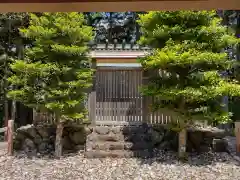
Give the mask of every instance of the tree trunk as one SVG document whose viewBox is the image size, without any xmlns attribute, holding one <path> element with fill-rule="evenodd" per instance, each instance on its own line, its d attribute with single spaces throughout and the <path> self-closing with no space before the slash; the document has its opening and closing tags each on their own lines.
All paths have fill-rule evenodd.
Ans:
<svg viewBox="0 0 240 180">
<path fill-rule="evenodd" d="M 186 157 L 186 152 L 187 136 L 187 132 L 185 127 L 184 129 L 182 129 L 179 133 L 179 146 L 178 150 L 179 158 L 181 159 L 185 159 Z"/>
<path fill-rule="evenodd" d="M 3 96 L 5 96 L 4 99 L 4 126 L 7 127 L 9 118 L 9 111 L 8 104 L 8 100 L 6 96 L 6 94 Z M 6 130 L 4 136 L 5 141 L 7 141 L 8 132 Z"/>
<path fill-rule="evenodd" d="M 11 114 L 11 119 L 15 121 L 16 119 L 16 101 L 14 100 L 12 101 Z M 12 90 L 14 89 L 13 87 Z"/>
<path fill-rule="evenodd" d="M 180 129 L 180 131 L 178 136 L 179 140 L 178 145 L 179 145 L 178 150 L 179 157 L 182 161 L 183 160 L 185 159 L 187 154 L 186 153 L 187 136 L 186 126 L 188 122 L 189 124 L 189 119 L 186 119 L 186 121 L 182 119 L 181 118 L 179 123 Z M 183 96 L 179 105 L 179 110 L 180 108 L 182 112 L 185 112 L 185 100 Z M 183 84 L 185 85 L 185 80 L 184 76 L 182 77 L 180 76 L 182 83 Z"/>
<path fill-rule="evenodd" d="M 237 11 L 237 21 L 236 34 L 235 33 L 236 37 L 240 37 L 240 11 Z M 239 62 L 240 58 L 240 46 L 238 43 L 237 48 L 237 59 Z"/>
<path fill-rule="evenodd" d="M 7 56 L 4 63 L 4 77 L 3 81 L 4 85 L 3 89 L 4 93 L 4 126 L 7 127 L 9 118 L 9 107 L 7 95 L 8 89 L 7 75 L 8 71 L 8 67 Z M 5 132 L 5 140 L 7 140 L 7 134 L 8 134 L 6 130 Z"/>
<path fill-rule="evenodd" d="M 64 129 L 63 123 L 60 122 L 59 119 L 55 119 L 57 120 L 56 137 L 55 144 L 55 157 L 60 158 L 62 155 L 62 141 L 63 127 Z"/>
</svg>

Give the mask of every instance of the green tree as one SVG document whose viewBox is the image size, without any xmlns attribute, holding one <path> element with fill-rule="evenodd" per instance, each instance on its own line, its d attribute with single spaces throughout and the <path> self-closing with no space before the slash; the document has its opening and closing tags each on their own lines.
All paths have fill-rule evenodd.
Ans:
<svg viewBox="0 0 240 180">
<path fill-rule="evenodd" d="M 151 72 L 157 69 L 158 73 L 150 73 L 151 76 L 148 84 L 142 88 L 142 93 L 147 96 L 152 96 L 159 100 L 152 105 L 153 110 L 158 110 L 171 114 L 173 120 L 177 121 L 175 128 L 180 132 L 186 132 L 185 128 L 193 124 L 197 120 L 204 120 L 204 121 L 225 123 L 231 120 L 231 113 L 224 110 L 224 104 L 220 103 L 222 97 L 227 96 L 240 96 L 240 86 L 236 80 L 227 77 L 223 78 L 221 73 L 231 69 L 236 62 L 232 60 L 224 50 L 224 48 L 237 44 L 238 40 L 230 30 L 221 24 L 221 20 L 217 15 L 215 11 L 181 11 L 167 12 L 150 12 L 145 15 L 141 15 L 139 22 L 141 26 L 143 34 L 140 40 L 140 44 L 146 44 L 154 48 L 153 52 L 149 55 L 139 60 L 145 70 Z"/>
<path fill-rule="evenodd" d="M 83 14 L 79 13 L 44 13 L 40 16 L 30 13 L 30 23 L 28 28 L 20 29 L 20 31 L 24 37 L 33 40 L 33 46 L 26 49 L 24 60 L 16 60 L 11 66 L 11 68 L 14 73 L 9 79 L 10 84 L 18 88 L 8 93 L 9 98 L 20 102 L 39 111 L 44 111 L 54 113 L 57 126 L 55 148 L 55 154 L 58 158 L 62 153 L 62 148 L 61 141 L 64 122 L 72 120 L 80 120 L 84 121 L 86 119 L 87 111 L 84 106 L 84 102 L 87 97 L 87 90 L 92 84 L 92 77 L 91 60 L 87 55 L 88 50 L 87 43 L 93 38 L 92 28 L 86 25 Z"/>
<path fill-rule="evenodd" d="M 6 96 L 7 93 L 9 88 L 14 88 L 9 86 L 7 82 L 7 78 L 10 74 L 11 72 L 9 68 L 9 64 L 10 64 L 12 58 L 17 58 L 21 56 L 23 47 L 23 39 L 20 35 L 18 30 L 19 28 L 27 25 L 28 21 L 28 17 L 27 13 L 1 13 L 0 16 L 0 52 L 1 56 L 0 61 L 0 81 L 1 87 L 0 94 L 1 98 L 0 105 L 1 112 L 2 112 L 4 108 L 4 115 L 5 117 L 0 119 L 4 119 L 4 126 L 6 126 L 9 119 L 9 102 Z M 16 108 L 16 104 L 15 101 L 12 101 L 11 114 L 11 119 L 15 119 Z"/>
</svg>

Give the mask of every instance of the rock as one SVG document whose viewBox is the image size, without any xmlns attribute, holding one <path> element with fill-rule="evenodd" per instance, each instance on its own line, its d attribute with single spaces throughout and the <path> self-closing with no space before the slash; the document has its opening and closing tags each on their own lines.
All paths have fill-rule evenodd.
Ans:
<svg viewBox="0 0 240 180">
<path fill-rule="evenodd" d="M 56 137 L 56 129 L 55 125 L 35 125 L 37 126 L 30 125 L 26 125 L 28 126 L 24 126 L 17 129 L 14 138 L 14 149 L 18 150 L 22 149 L 25 153 L 29 155 L 30 154 L 32 155 L 38 153 L 43 154 L 51 152 L 54 150 L 54 146 Z M 71 126 L 64 128 L 63 137 L 63 149 L 74 150 L 76 145 L 84 145 L 86 140 L 86 130 L 90 133 L 92 132 L 92 128 L 85 128 L 85 126 Z"/>
<path fill-rule="evenodd" d="M 49 137 L 48 128 L 45 128 L 42 126 L 38 127 L 36 127 L 36 130 L 38 133 L 42 138 L 46 138 Z"/>
<path fill-rule="evenodd" d="M 25 139 L 23 145 L 28 148 L 33 149 L 35 149 L 35 145 L 33 141 L 29 139 Z"/>
<path fill-rule="evenodd" d="M 27 133 L 29 136 L 34 137 L 35 137 L 36 133 L 35 129 L 33 125 L 25 125 L 27 126 L 23 126 L 21 127 L 16 130 L 17 133 Z"/>
<path fill-rule="evenodd" d="M 203 138 L 203 133 L 199 131 L 190 131 L 192 132 L 188 132 L 188 136 L 187 137 L 188 139 L 187 144 L 187 148 L 189 152 L 191 152 L 195 150 L 199 152 L 200 152 L 201 142 L 202 144 Z"/>
<path fill-rule="evenodd" d="M 23 151 L 29 156 L 35 156 L 37 154 L 37 150 L 33 141 L 29 139 L 25 139 L 23 145 Z"/>
<path fill-rule="evenodd" d="M 164 145 L 159 145 L 160 149 L 164 149 L 176 151 L 178 150 L 178 133 L 174 131 L 169 130 L 168 129 L 164 135 L 164 138 L 162 143 L 160 143 Z"/>
<path fill-rule="evenodd" d="M 171 150 L 171 147 L 170 142 L 166 141 L 162 142 L 157 148 L 157 149 L 164 150 Z"/>
<path fill-rule="evenodd" d="M 33 128 L 33 125 L 29 124 L 25 126 L 22 126 L 15 131 L 25 131 L 25 132 L 29 129 Z"/>
<path fill-rule="evenodd" d="M 151 140 L 153 144 L 157 144 L 161 143 L 164 137 L 164 136 L 163 132 L 158 132 L 154 130 L 152 130 L 151 133 Z"/>
<path fill-rule="evenodd" d="M 48 126 L 46 127 L 48 135 L 53 136 L 57 135 L 56 134 L 56 126 Z"/>
<path fill-rule="evenodd" d="M 124 143 L 120 142 L 106 142 L 102 143 L 97 143 L 93 144 L 93 148 L 91 149 L 100 150 L 108 150 L 106 151 L 111 150 L 124 150 Z"/>
<path fill-rule="evenodd" d="M 48 151 L 50 152 L 54 151 L 55 147 L 54 149 L 54 144 L 48 144 L 47 147 Z"/>
<path fill-rule="evenodd" d="M 80 150 L 84 150 L 85 149 L 85 145 L 77 145 L 76 147 L 75 145 L 75 150 L 79 151 Z"/>
<path fill-rule="evenodd" d="M 213 151 L 218 152 L 226 152 L 227 150 L 227 142 L 223 139 L 213 139 Z"/>
<path fill-rule="evenodd" d="M 13 146 L 15 150 L 21 150 L 22 146 L 22 145 L 21 141 L 17 140 L 14 140 Z"/>
<path fill-rule="evenodd" d="M 32 149 L 34 150 L 25 151 L 26 154 L 31 157 L 32 156 L 37 156 L 37 149 Z"/>
<path fill-rule="evenodd" d="M 104 135 L 90 134 L 90 136 L 89 134 L 87 138 L 89 142 L 90 141 L 95 141 L 93 142 L 100 141 L 117 141 L 124 140 L 124 137 L 121 135 L 112 134 Z"/>
<path fill-rule="evenodd" d="M 46 154 L 48 151 L 49 153 L 48 144 L 47 142 L 43 142 L 39 144 L 38 148 L 38 152 L 42 154 Z"/>
<path fill-rule="evenodd" d="M 35 144 L 41 144 L 41 143 L 43 140 L 41 136 L 37 134 L 36 134 L 33 140 Z"/>
<path fill-rule="evenodd" d="M 211 148 L 209 144 L 205 144 L 207 145 L 201 145 L 199 148 L 199 152 L 210 152 L 211 150 Z"/>
<path fill-rule="evenodd" d="M 161 133 L 165 131 L 165 128 L 162 126 L 153 126 L 152 128 L 154 131 L 161 132 Z"/>
<path fill-rule="evenodd" d="M 89 126 L 86 126 L 84 129 L 86 135 L 88 135 L 92 133 L 93 132 L 93 128 Z"/>
<path fill-rule="evenodd" d="M 74 145 L 74 144 L 71 143 L 71 141 L 68 136 L 64 136 L 62 140 L 63 145 L 63 149 L 69 150 L 73 149 Z"/>
<path fill-rule="evenodd" d="M 26 137 L 24 134 L 25 133 L 17 132 L 16 131 L 14 138 L 15 136 L 14 140 L 20 141 L 24 141 Z"/>
<path fill-rule="evenodd" d="M 117 134 L 121 133 L 122 129 L 121 127 L 112 127 L 111 129 L 112 133 Z"/>
<path fill-rule="evenodd" d="M 138 142 L 149 141 L 151 140 L 151 136 L 149 136 L 145 134 L 129 134 L 124 136 L 125 141 L 129 141 L 134 143 Z"/>
<path fill-rule="evenodd" d="M 75 144 L 77 145 L 82 144 L 84 144 L 86 140 L 86 136 L 84 132 L 79 131 L 77 132 L 71 133 L 69 136 L 70 140 Z"/>
<path fill-rule="evenodd" d="M 148 142 L 150 143 L 144 142 L 131 143 L 129 142 L 127 143 L 126 141 L 124 144 L 124 149 L 127 150 L 141 150 L 154 148 L 152 147 L 152 143 Z"/>
<path fill-rule="evenodd" d="M 176 151 L 178 150 L 178 136 L 172 136 L 174 137 L 170 140 L 169 141 L 170 149 Z"/>
<path fill-rule="evenodd" d="M 203 130 L 204 134 L 205 137 L 214 138 L 216 138 L 221 139 L 225 137 L 226 135 L 225 131 L 221 129 L 213 128 L 215 129 L 207 130 Z"/>
<path fill-rule="evenodd" d="M 109 127 L 100 126 L 96 126 L 98 127 L 95 127 L 95 132 L 102 135 L 108 134 L 110 130 Z"/>
<path fill-rule="evenodd" d="M 94 151 L 85 152 L 85 157 L 90 158 L 110 158 L 108 157 L 115 158 L 124 158 L 139 157 L 146 158 L 150 156 L 148 151 L 129 151 L 123 150 L 125 151 L 120 150 L 106 151 L 100 151 L 92 150 Z"/>
<path fill-rule="evenodd" d="M 148 126 L 144 125 L 140 126 L 127 126 L 122 129 L 122 133 L 125 135 L 136 134 L 145 134 L 148 130 L 149 129 Z"/>
</svg>

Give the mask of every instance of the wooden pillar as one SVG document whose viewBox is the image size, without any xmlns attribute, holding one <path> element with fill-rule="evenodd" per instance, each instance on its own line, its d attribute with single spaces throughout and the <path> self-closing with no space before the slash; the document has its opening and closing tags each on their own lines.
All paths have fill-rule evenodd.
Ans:
<svg viewBox="0 0 240 180">
<path fill-rule="evenodd" d="M 93 77 L 93 84 L 89 97 L 89 117 L 92 124 L 96 124 L 96 72 L 94 72 Z M 91 68 L 95 70 L 97 69 L 96 66 L 97 68 L 96 63 L 96 59 L 92 59 L 92 66 Z"/>
<path fill-rule="evenodd" d="M 240 121 L 236 122 L 235 123 L 235 129 L 236 143 L 236 150 L 239 154 L 240 152 Z"/>
<path fill-rule="evenodd" d="M 142 99 L 142 121 L 143 123 L 147 123 L 149 115 L 148 106 L 149 106 L 148 102 L 148 98 L 147 96 L 143 96 Z M 142 70 L 142 83 L 143 87 L 145 85 L 147 85 L 148 81 L 148 72 L 144 70 Z"/>
<path fill-rule="evenodd" d="M 8 152 L 7 152 L 9 156 L 12 156 L 13 154 L 13 141 L 14 127 L 14 120 L 9 120 L 8 123 L 7 130 L 8 134 L 7 141 L 8 148 Z"/>
</svg>

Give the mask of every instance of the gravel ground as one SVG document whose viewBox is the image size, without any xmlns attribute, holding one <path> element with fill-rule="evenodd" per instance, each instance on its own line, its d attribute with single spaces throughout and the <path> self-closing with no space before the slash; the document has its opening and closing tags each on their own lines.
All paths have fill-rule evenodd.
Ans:
<svg viewBox="0 0 240 180">
<path fill-rule="evenodd" d="M 240 180 L 240 164 L 233 159 L 226 153 L 209 153 L 198 155 L 189 155 L 189 162 L 183 163 L 177 161 L 176 154 L 170 152 L 166 153 L 160 152 L 159 157 L 150 159 L 139 159 L 135 158 L 127 159 L 112 159 L 108 158 L 104 159 L 85 159 L 82 154 L 76 154 L 65 156 L 61 159 L 58 160 L 45 157 L 39 158 L 31 158 L 15 156 L 16 157 L 8 157 L 3 154 L 0 158 L 0 180 L 152 180 L 150 179 L 159 180 Z"/>
</svg>

